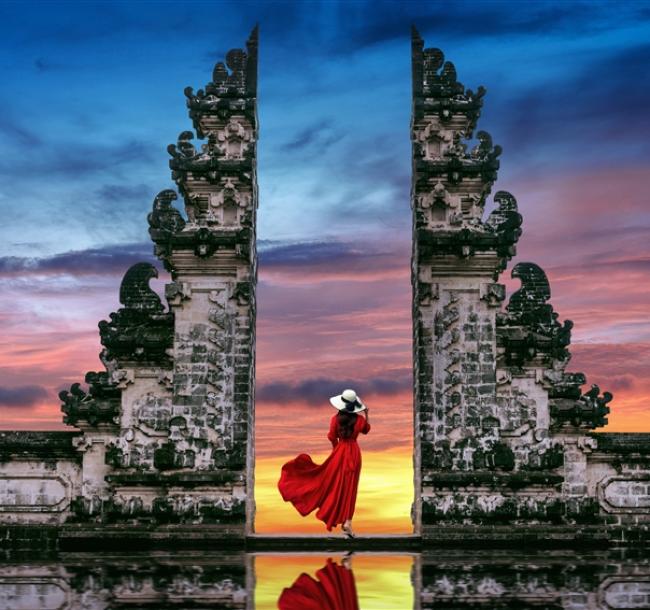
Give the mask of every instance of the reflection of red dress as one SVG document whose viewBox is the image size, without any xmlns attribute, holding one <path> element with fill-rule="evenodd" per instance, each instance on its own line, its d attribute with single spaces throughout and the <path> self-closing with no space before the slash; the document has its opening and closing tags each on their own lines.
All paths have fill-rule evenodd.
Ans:
<svg viewBox="0 0 650 610">
<path fill-rule="evenodd" d="M 314 463 L 309 455 L 302 454 L 283 465 L 278 487 L 284 500 L 292 502 L 300 514 L 305 516 L 317 508 L 316 518 L 324 521 L 328 530 L 340 523 L 352 518 L 354 512 L 361 465 L 361 453 L 356 439 L 360 433 L 367 434 L 370 429 L 370 425 L 363 416 L 358 415 L 351 438 L 340 438 L 337 429 L 337 414 L 331 419 L 328 437 L 333 446 L 333 450 L 326 460 L 320 465 Z"/>
<path fill-rule="evenodd" d="M 284 589 L 278 601 L 278 609 L 283 610 L 359 610 L 357 593 L 353 572 L 328 559 L 326 566 L 316 572 L 319 581 L 304 573 L 299 576 L 291 587 Z"/>
</svg>

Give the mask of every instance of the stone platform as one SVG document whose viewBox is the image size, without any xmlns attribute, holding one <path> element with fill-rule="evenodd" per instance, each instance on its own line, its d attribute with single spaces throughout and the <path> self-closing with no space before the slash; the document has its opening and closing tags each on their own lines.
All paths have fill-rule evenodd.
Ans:
<svg viewBox="0 0 650 610">
<path fill-rule="evenodd" d="M 436 548 L 521 548 L 522 544 L 527 548 L 615 548 L 631 544 L 650 550 L 650 529 L 630 529 L 593 526 L 540 525 L 444 526 L 428 528 L 424 535 L 358 535 L 352 540 L 338 533 L 331 535 L 283 535 L 261 534 L 245 535 L 240 527 L 197 525 L 146 526 L 121 524 L 107 525 L 68 524 L 60 526 L 35 526 L 13 525 L 0 527 L 0 549 L 22 550 L 87 551 L 99 548 L 116 551 L 140 551 L 150 549 L 187 549 L 226 548 L 257 552 L 341 551 L 418 552 Z"/>
</svg>

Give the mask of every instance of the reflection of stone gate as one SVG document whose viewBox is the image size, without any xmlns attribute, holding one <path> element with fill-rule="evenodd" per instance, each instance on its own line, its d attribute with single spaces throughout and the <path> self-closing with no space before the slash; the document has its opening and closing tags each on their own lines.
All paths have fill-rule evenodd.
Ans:
<svg viewBox="0 0 650 610">
<path fill-rule="evenodd" d="M 361 608 L 369 593 L 385 607 L 395 610 L 455 609 L 588 610 L 647 609 L 650 605 L 650 563 L 647 556 L 624 549 L 599 549 L 595 551 L 556 550 L 552 553 L 542 550 L 435 550 L 412 556 L 410 570 L 403 570 L 405 555 L 357 554 L 346 562 L 335 554 L 320 555 L 313 553 L 306 563 L 304 554 L 292 557 L 280 554 L 251 555 L 233 550 L 229 552 L 203 553 L 176 551 L 152 555 L 141 553 L 66 553 L 0 558 L 0 606 L 5 610 L 119 610 L 178 608 L 216 608 L 227 610 L 279 607 L 274 603 L 281 592 L 291 587 L 298 590 L 303 604 L 297 608 Z M 322 572 L 331 571 L 334 566 L 339 579 L 323 578 Z M 276 572 L 269 569 L 271 563 L 280 560 L 282 568 Z M 376 561 L 372 565 L 373 580 L 368 578 L 370 557 Z M 314 573 L 314 560 L 326 569 Z M 349 605 L 332 605 L 343 598 Z"/>
<path fill-rule="evenodd" d="M 99 324 L 106 371 L 86 374 L 86 391 L 77 384 L 62 394 L 64 421 L 79 430 L 66 433 L 0 433 L 0 522 L 7 524 L 5 538 L 19 544 L 36 536 L 162 538 L 197 540 L 207 535 L 242 540 L 253 528 L 255 297 L 257 262 L 255 242 L 257 117 L 256 112 L 257 31 L 253 32 L 245 50 L 231 50 L 204 90 L 185 89 L 189 113 L 198 137 L 206 140 L 199 150 L 193 144 L 194 133 L 185 130 L 170 148 L 172 175 L 185 202 L 186 219 L 172 204 L 178 195 L 169 189 L 158 194 L 148 219 L 155 251 L 173 278 L 166 288 L 167 310 L 148 284 L 157 273 L 153 266 L 141 262 L 127 271 L 120 290 L 121 309 Z M 595 387 L 583 394 L 584 375 L 566 372 L 571 322 L 560 323 L 548 300 L 551 292 L 543 270 L 531 263 L 518 263 L 512 271 L 523 283 L 503 311 L 504 286 L 495 282 L 514 253 L 522 220 L 510 193 L 495 193 L 496 208 L 483 220 L 486 199 L 497 176 L 499 150 L 486 132 L 478 132 L 476 147 L 466 150 L 480 112 L 484 90 L 466 91 L 439 50 L 425 49 L 421 38 L 413 33 L 413 295 L 415 392 L 415 532 L 423 539 L 503 536 L 496 526 L 507 524 L 505 535 L 512 536 L 516 527 L 527 537 L 576 538 L 576 523 L 589 525 L 583 536 L 640 536 L 650 522 L 650 435 L 588 433 L 604 423 L 611 396 Z M 26 523 L 45 527 L 24 529 Z"/>
</svg>

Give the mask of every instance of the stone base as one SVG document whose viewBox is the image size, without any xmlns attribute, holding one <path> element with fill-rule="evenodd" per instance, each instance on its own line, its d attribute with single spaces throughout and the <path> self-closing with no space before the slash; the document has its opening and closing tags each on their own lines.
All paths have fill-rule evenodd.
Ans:
<svg viewBox="0 0 650 610">
<path fill-rule="evenodd" d="M 83 524 L 56 526 L 0 526 L 0 548 L 73 551 L 80 550 L 144 550 L 154 548 L 219 548 L 223 547 L 244 549 L 246 542 L 245 525 L 209 525 L 187 526 L 178 525 L 162 526 L 151 526 Z"/>
<path fill-rule="evenodd" d="M 650 548 L 650 528 L 646 526 L 626 527 L 543 525 L 499 525 L 485 526 L 463 525 L 425 526 L 421 535 L 382 535 L 358 536 L 351 540 L 338 533 L 331 535 L 246 535 L 244 525 L 164 525 L 154 526 L 70 524 L 61 526 L 22 526 L 10 525 L 0 526 L 0 549 L 52 551 L 127 550 L 133 551 L 153 549 L 215 549 L 226 548 L 235 550 L 288 552 L 293 551 L 364 551 L 415 552 L 431 548 L 523 548 L 556 548 L 595 547 Z"/>
<path fill-rule="evenodd" d="M 614 532 L 601 526 L 572 526 L 539 524 L 541 525 L 491 525 L 483 526 L 461 525 L 423 526 L 422 547 L 488 547 L 493 548 L 498 547 L 521 548 L 522 543 L 529 547 L 547 548 L 551 547 L 602 546 L 609 546 L 613 541 L 618 539 Z"/>
</svg>

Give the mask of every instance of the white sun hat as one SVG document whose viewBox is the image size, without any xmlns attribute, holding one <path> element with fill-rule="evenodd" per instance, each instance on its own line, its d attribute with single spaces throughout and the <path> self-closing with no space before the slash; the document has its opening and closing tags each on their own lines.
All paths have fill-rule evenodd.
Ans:
<svg viewBox="0 0 650 610">
<path fill-rule="evenodd" d="M 365 405 L 357 395 L 355 391 L 351 389 L 346 389 L 341 394 L 330 398 L 330 403 L 339 410 L 344 410 L 350 412 L 357 413 L 367 408 Z"/>
</svg>

